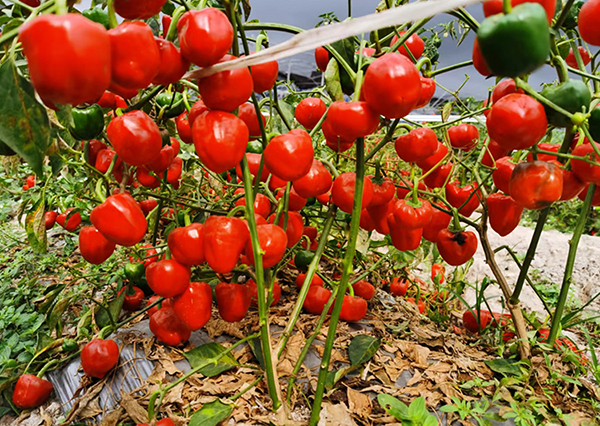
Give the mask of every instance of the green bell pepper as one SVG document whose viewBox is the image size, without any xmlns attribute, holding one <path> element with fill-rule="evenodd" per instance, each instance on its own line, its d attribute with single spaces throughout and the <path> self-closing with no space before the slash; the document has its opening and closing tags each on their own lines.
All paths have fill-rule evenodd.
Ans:
<svg viewBox="0 0 600 426">
<path fill-rule="evenodd" d="M 539 3 L 524 3 L 513 8 L 509 14 L 498 14 L 485 19 L 481 24 L 477 33 L 478 40 L 481 52 L 488 67 L 492 74 L 499 77 L 509 77 L 513 78 L 531 73 L 544 65 L 550 54 L 550 31 L 545 10 Z"/>
<path fill-rule="evenodd" d="M 579 80 L 569 80 L 557 86 L 547 86 L 541 91 L 541 95 L 570 113 L 583 112 L 583 107 L 589 108 L 591 100 L 591 94 L 586 84 Z M 546 105 L 544 105 L 547 117 L 549 123 L 557 127 L 569 127 L 573 125 L 570 119 L 561 113 Z"/>
<path fill-rule="evenodd" d="M 74 108 L 71 110 L 73 121 L 73 125 L 69 130 L 74 138 L 80 140 L 91 140 L 98 136 L 104 130 L 104 114 L 102 109 L 98 104 L 94 104 L 86 108 Z"/>
<path fill-rule="evenodd" d="M 595 142 L 600 142 L 600 106 L 591 111 L 591 114 L 588 120 L 590 133 Z"/>
<path fill-rule="evenodd" d="M 166 93 L 162 92 L 156 96 L 156 102 L 158 109 L 166 108 L 163 117 L 168 118 L 172 118 L 178 116 L 185 111 L 185 105 L 183 101 L 183 97 L 181 93 Z"/>
</svg>

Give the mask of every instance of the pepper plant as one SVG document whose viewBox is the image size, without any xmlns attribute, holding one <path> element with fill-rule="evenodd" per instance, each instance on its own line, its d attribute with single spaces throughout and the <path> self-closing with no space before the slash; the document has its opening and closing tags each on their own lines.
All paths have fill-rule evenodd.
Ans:
<svg viewBox="0 0 600 426">
<path fill-rule="evenodd" d="M 166 391 L 247 341 L 260 348 L 263 375 L 274 409 L 285 417 L 295 377 L 288 380 L 288 394 L 284 396 L 276 367 L 303 311 L 319 316 L 317 330 L 329 322 L 309 423 L 317 425 L 326 388 L 330 383 L 330 363 L 339 321 L 354 322 L 364 318 L 376 288 L 363 280 L 390 256 L 421 251 L 426 244 L 452 268 L 468 264 L 480 243 L 496 284 L 500 286 L 509 314 L 501 315 L 477 308 L 465 311 L 465 326 L 475 334 L 488 325 L 504 327 L 511 320 L 515 331 L 502 336 L 514 341 L 523 360 L 531 356 L 528 328 L 519 301 L 551 205 L 579 197 L 584 201 L 571 242 L 562 286 L 546 341 L 552 346 L 559 336 L 578 243 L 592 205 L 598 205 L 600 113 L 597 108 L 599 83 L 596 58 L 587 47 L 600 45 L 600 0 L 590 0 L 575 14 L 572 1 L 487 0 L 482 6 L 486 18 L 480 23 L 463 7 L 477 0 L 415 3 L 382 1 L 377 14 L 308 31 L 282 24 L 248 21 L 248 1 L 97 1 L 81 15 L 67 0 L 20 1 L 4 6 L 0 92 L 6 101 L 0 116 L 0 152 L 19 155 L 36 174 L 38 182 L 28 180 L 22 206 L 29 242 L 38 253 L 47 250 L 46 230 L 58 222 L 66 231 L 78 233 L 80 255 L 90 264 L 104 264 L 115 252 L 128 254 L 115 299 L 96 313 L 92 336 L 81 335 L 83 371 L 92 377 L 102 377 L 114 367 L 119 352 L 106 336 L 147 310 L 151 332 L 164 344 L 178 347 L 212 318 L 213 296 L 222 320 L 235 323 L 246 317 L 252 303 L 256 303 L 258 334 L 247 337 L 150 396 L 149 420 L 155 419 Z M 429 103 L 440 85 L 436 76 L 461 68 L 495 78 L 495 85 L 483 104 L 464 103 L 458 89 L 441 110 L 441 124 L 418 124 L 406 116 Z M 503 237 L 516 229 L 524 209 L 539 211 L 536 227 L 516 282 L 509 282 L 499 267 L 487 233 L 490 227 Z M 439 33 L 425 29 L 433 14 L 448 11 L 465 31 L 476 33 L 472 60 L 438 68 Z M 325 74 L 325 85 L 301 93 L 278 79 L 278 58 L 314 48 L 316 66 Z M 22 373 L 13 397 L 16 407 L 29 408 L 43 403 L 49 394 L 47 385 L 28 373 L 58 367 L 58 362 L 41 358 L 13 369 Z M 290 266 L 306 272 L 295 281 L 299 290 L 282 335 L 271 334 L 269 308 L 282 297 L 279 277 Z M 364 271 L 359 236 L 376 231 L 384 235 L 389 251 Z M 528 83 L 528 75 L 546 64 L 556 69 L 557 79 L 539 90 Z M 95 368 L 89 367 L 91 346 L 110 345 L 112 354 Z M 319 269 L 324 255 L 341 257 L 341 267 L 329 276 Z M 269 46 L 269 35 L 277 30 L 297 35 L 280 46 Z M 43 392 L 24 396 L 19 383 L 36 382 Z M 423 314 L 426 308 L 419 285 L 413 301 Z M 71 176 L 78 186 L 64 189 L 58 176 Z M 309 338 L 293 375 L 298 372 L 316 333 Z M 118 323 L 120 308 L 138 312 Z M 485 126 L 466 123 L 469 118 L 486 116 Z M 392 293 L 406 295 L 408 282 Z M 562 144 L 547 143 L 560 132 Z M 142 298 L 153 295 L 141 312 Z M 445 276 L 434 273 L 438 287 Z M 422 424 L 432 423 L 426 412 Z M 437 290 L 433 297 L 448 297 Z"/>
</svg>

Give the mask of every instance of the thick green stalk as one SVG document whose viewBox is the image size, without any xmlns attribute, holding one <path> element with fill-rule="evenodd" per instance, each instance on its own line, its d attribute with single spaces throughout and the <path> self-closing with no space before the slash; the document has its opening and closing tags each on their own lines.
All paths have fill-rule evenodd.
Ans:
<svg viewBox="0 0 600 426">
<path fill-rule="evenodd" d="M 390 126 L 386 134 L 382 140 L 369 152 L 365 158 L 365 163 L 369 161 L 372 158 L 393 138 L 394 132 L 399 123 L 400 119 L 395 119 Z"/>
<path fill-rule="evenodd" d="M 316 426 L 319 420 L 325 384 L 329 370 L 329 365 L 335 339 L 337 326 L 345 293 L 347 289 L 350 275 L 353 269 L 353 261 L 355 254 L 360 219 L 362 208 L 362 198 L 365 174 L 364 159 L 364 138 L 359 138 L 356 143 L 356 159 L 357 157 L 354 200 L 348 245 L 343 264 L 342 278 L 336 292 L 336 299 L 331 316 L 329 329 L 321 363 L 316 391 L 309 426 Z"/>
<path fill-rule="evenodd" d="M 307 271 L 304 282 L 293 310 L 279 342 L 276 352 L 278 357 L 280 357 L 299 317 L 301 311 L 309 289 L 309 284 L 317 271 L 322 254 L 327 243 L 328 236 L 335 218 L 336 208 L 335 206 L 331 206 L 328 212 L 323 231 L 322 231 L 316 251 Z"/>
<path fill-rule="evenodd" d="M 585 200 L 572 237 L 569 242 L 569 251 L 564 273 L 563 280 L 555 312 L 552 320 L 552 324 L 549 337 L 547 343 L 552 346 L 555 340 L 558 336 L 561 330 L 561 322 L 570 286 L 572 282 L 572 275 L 579 242 L 582 234 L 591 208 L 591 204 L 593 199 L 596 186 L 595 184 L 590 184 L 588 190 Z"/>
<path fill-rule="evenodd" d="M 254 268 L 256 276 L 257 296 L 261 339 L 268 387 L 273 403 L 273 409 L 276 410 L 281 405 L 280 396 L 280 390 L 275 368 L 272 361 L 272 354 L 270 336 L 267 300 L 267 295 L 264 283 L 264 275 L 262 257 L 262 250 L 259 243 L 254 210 L 254 201 L 252 179 L 248 166 L 247 158 L 244 156 L 242 160 L 243 179 L 246 203 L 246 219 L 248 223 L 254 257 Z"/>
</svg>

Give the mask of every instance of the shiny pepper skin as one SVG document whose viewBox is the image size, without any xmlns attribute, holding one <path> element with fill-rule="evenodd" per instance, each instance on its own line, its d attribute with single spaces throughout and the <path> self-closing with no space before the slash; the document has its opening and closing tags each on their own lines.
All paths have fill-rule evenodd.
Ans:
<svg viewBox="0 0 600 426">
<path fill-rule="evenodd" d="M 600 15 L 600 0 L 589 0 L 580 9 L 578 17 L 578 26 L 581 37 L 586 42 L 595 46 L 600 46 L 600 30 L 598 27 L 598 19 Z"/>
<path fill-rule="evenodd" d="M 298 212 L 294 211 L 289 211 L 288 214 L 287 225 L 285 231 L 287 238 L 287 248 L 292 248 L 301 238 L 303 234 L 304 227 L 303 226 L 304 221 L 302 216 Z M 283 214 L 277 224 L 281 229 L 284 229 L 285 218 Z M 269 219 L 269 223 L 273 223 L 276 215 L 272 215 Z"/>
<path fill-rule="evenodd" d="M 44 14 L 22 25 L 19 30 L 19 39 L 23 47 L 23 52 L 27 59 L 30 76 L 35 90 L 45 102 L 53 104 L 65 104 L 76 105 L 87 102 L 93 102 L 101 97 L 108 88 L 111 80 L 111 46 L 108 34 L 104 27 L 78 14 L 66 14 L 62 15 Z"/>
<path fill-rule="evenodd" d="M 430 222 L 427 227 L 423 228 L 423 238 L 431 242 L 435 243 L 438 241 L 438 237 L 439 231 L 443 229 L 448 227 L 452 218 L 450 214 L 444 212 L 439 209 L 434 207 L 432 210 L 432 218 Z M 447 209 L 443 204 L 438 203 L 437 205 L 442 208 Z"/>
<path fill-rule="evenodd" d="M 169 418 L 165 418 L 156 422 L 156 426 L 175 426 L 175 423 Z M 139 424 L 136 426 L 150 426 L 146 423 L 142 423 L 144 424 Z"/>
<path fill-rule="evenodd" d="M 520 205 L 531 210 L 535 210 L 544 208 L 556 201 L 560 200 L 563 190 L 563 177 L 562 170 L 556 165 L 552 163 L 543 161 L 521 162 L 514 169 L 509 182 L 509 193 L 514 200 Z"/>
<path fill-rule="evenodd" d="M 295 109 L 295 117 L 298 122 L 307 129 L 311 130 L 315 127 L 327 110 L 327 107 L 324 101 L 320 98 L 308 97 L 299 102 Z"/>
<path fill-rule="evenodd" d="M 396 152 L 401 159 L 407 162 L 418 162 L 426 160 L 436 152 L 439 144 L 436 133 L 431 129 L 426 127 L 422 127 L 411 130 L 408 134 L 400 135 L 395 142 L 395 148 Z"/>
<path fill-rule="evenodd" d="M 494 140 L 502 147 L 509 150 L 518 149 L 525 149 L 531 147 L 542 139 L 546 133 L 548 123 L 545 111 L 543 105 L 536 100 L 525 94 L 514 93 L 503 97 L 493 105 L 486 123 L 489 135 Z"/>
<path fill-rule="evenodd" d="M 370 175 L 366 177 L 372 182 L 373 190 L 373 196 L 368 206 L 377 206 L 386 204 L 392 200 L 394 196 L 395 192 L 395 187 L 393 182 L 390 178 L 386 177 L 382 177 L 378 179 L 374 176 Z"/>
<path fill-rule="evenodd" d="M 414 109 L 416 109 L 424 107 L 429 104 L 435 93 L 436 89 L 436 85 L 434 79 L 424 77 L 420 77 L 421 85 L 421 94 L 418 102 Z"/>
<path fill-rule="evenodd" d="M 152 83 L 156 85 L 166 85 L 173 84 L 180 80 L 190 67 L 190 62 L 182 56 L 179 49 L 171 42 L 155 36 L 155 41 L 159 51 L 160 59 L 160 65 L 157 73 L 153 78 Z"/>
<path fill-rule="evenodd" d="M 182 141 L 187 144 L 193 143 L 192 129 L 188 120 L 188 112 L 186 111 L 177 117 L 175 121 L 176 125 L 177 133 Z"/>
<path fill-rule="evenodd" d="M 112 340 L 94 339 L 84 346 L 81 352 L 81 364 L 84 371 L 88 376 L 100 379 L 104 378 L 107 373 L 117 365 L 119 357 L 119 349 L 116 343 Z"/>
<path fill-rule="evenodd" d="M 473 125 L 464 123 L 457 126 L 452 126 L 448 128 L 448 133 L 451 144 L 453 148 L 457 148 L 465 151 L 469 151 L 474 148 L 477 144 L 479 140 L 479 134 L 478 129 Z"/>
<path fill-rule="evenodd" d="M 316 197 L 328 192 L 331 188 L 333 180 L 331 174 L 321 161 L 317 160 L 313 160 L 311 167 L 308 172 L 308 173 L 299 179 L 293 182 L 293 187 L 300 197 L 307 198 Z"/>
<path fill-rule="evenodd" d="M 191 335 L 191 331 L 187 326 L 176 314 L 172 307 L 163 307 L 153 314 L 150 318 L 149 326 L 151 331 L 159 341 L 171 346 L 178 346 L 187 341 Z"/>
<path fill-rule="evenodd" d="M 115 247 L 115 243 L 108 241 L 94 226 L 82 227 L 79 236 L 79 246 L 82 257 L 88 262 L 92 264 L 99 265 L 108 259 L 114 251 Z"/>
<path fill-rule="evenodd" d="M 488 217 L 491 228 L 501 236 L 503 237 L 511 233 L 519 224 L 523 210 L 523 207 L 518 205 L 511 197 L 498 193 L 493 193 L 488 196 L 486 201 L 488 209 Z"/>
<path fill-rule="evenodd" d="M 177 228 L 170 232 L 167 239 L 169 249 L 173 258 L 178 262 L 185 265 L 199 265 L 205 262 L 204 249 L 204 242 L 203 225 L 199 223 L 193 223 L 187 226 Z"/>
<path fill-rule="evenodd" d="M 243 158 L 249 138 L 249 130 L 245 123 L 240 119 L 234 115 L 228 112 L 218 111 L 209 111 L 204 113 L 194 120 L 192 127 L 193 142 L 197 153 L 203 163 L 207 168 L 215 173 L 221 173 L 235 167 Z"/>
<path fill-rule="evenodd" d="M 498 189 L 507 194 L 509 193 L 509 186 L 510 178 L 514 169 L 517 165 L 511 161 L 511 157 L 502 157 L 496 161 L 496 170 L 493 171 L 492 178 L 494 183 Z"/>
<path fill-rule="evenodd" d="M 162 147 L 162 140 L 159 129 L 155 122 L 144 112 L 139 110 L 126 113 L 113 119 L 107 127 L 107 137 L 121 160 L 133 166 L 141 166 L 156 160 L 160 155 Z"/>
<path fill-rule="evenodd" d="M 300 273 L 296 278 L 295 282 L 298 289 L 299 291 L 302 288 L 306 277 L 306 273 Z M 314 286 L 314 285 L 318 286 L 323 287 L 323 281 L 316 273 L 312 278 L 309 284 L 309 286 Z"/>
<path fill-rule="evenodd" d="M 375 111 L 367 102 L 359 101 L 352 102 L 336 101 L 330 105 L 328 112 L 327 119 L 332 131 L 343 139 L 352 140 L 369 135 L 376 131 L 379 125 L 379 115 Z"/>
<path fill-rule="evenodd" d="M 471 216 L 476 209 L 480 206 L 480 202 L 476 193 L 477 189 L 477 183 L 474 183 L 460 187 L 457 181 L 446 185 L 445 192 L 447 201 L 454 207 L 459 208 L 459 212 L 463 215 L 467 217 Z"/>
<path fill-rule="evenodd" d="M 320 315 L 332 294 L 330 290 L 317 285 L 311 285 L 308 291 L 307 296 L 303 304 L 303 308 L 308 312 L 315 315 Z"/>
<path fill-rule="evenodd" d="M 167 0 L 146 0 L 142 1 L 130 0 L 115 0 L 114 3 L 115 12 L 120 16 L 128 20 L 141 19 L 148 19 L 158 14 Z"/>
<path fill-rule="evenodd" d="M 106 239 L 120 245 L 130 247 L 140 242 L 143 238 L 147 229 L 147 222 L 143 212 L 136 201 L 127 192 L 107 197 L 106 201 L 93 209 L 90 216 L 91 222 Z"/>
<path fill-rule="evenodd" d="M 421 84 L 419 72 L 411 60 L 398 53 L 388 53 L 372 62 L 366 72 L 362 88 L 362 94 L 368 105 L 378 114 L 390 119 L 403 117 L 409 114 L 417 105 L 421 96 Z"/>
<path fill-rule="evenodd" d="M 111 43 L 111 55 L 112 83 L 125 89 L 142 89 L 150 85 L 154 77 L 158 74 L 161 63 L 161 56 L 152 31 L 148 25 L 141 21 L 127 21 L 108 31 Z"/>
<path fill-rule="evenodd" d="M 349 295 L 345 295 L 343 301 L 339 319 L 340 318 L 342 321 L 352 322 L 358 321 L 364 318 L 367 312 L 367 301 L 360 297 L 354 297 Z"/>
<path fill-rule="evenodd" d="M 399 225 L 393 214 L 388 217 L 389 233 L 395 248 L 401 251 L 407 251 L 416 250 L 420 245 L 423 232 L 423 228 L 407 229 Z"/>
<path fill-rule="evenodd" d="M 183 265 L 172 259 L 162 259 L 147 266 L 146 271 L 146 278 L 151 289 L 159 296 L 167 298 L 177 296 L 183 293 L 188 287 L 190 280 L 191 273 L 189 267 Z"/>
<path fill-rule="evenodd" d="M 248 288 L 251 296 L 251 306 L 258 306 L 258 298 L 257 285 L 253 279 L 249 279 L 245 284 Z M 277 304 L 281 298 L 281 288 L 278 282 L 279 281 L 275 281 L 273 287 L 271 304 L 268 306 L 272 306 Z M 267 284 L 265 282 L 265 290 Z"/>
<path fill-rule="evenodd" d="M 230 218 L 219 216 L 210 216 L 204 224 L 204 251 L 207 263 L 215 272 L 222 273 L 228 273 L 235 267 L 241 254 L 244 249 L 249 238 L 249 233 L 248 228 L 243 220 L 236 218 Z"/>
<path fill-rule="evenodd" d="M 219 313 L 222 319 L 228 322 L 237 322 L 242 320 L 246 315 L 250 306 L 251 300 L 250 290 L 247 286 L 235 283 L 230 283 L 220 282 L 215 288 L 215 292 Z"/>
<path fill-rule="evenodd" d="M 209 7 L 201 10 L 191 10 L 183 14 L 177 25 L 178 36 L 181 50 L 183 56 L 196 65 L 202 67 L 206 67 L 216 63 L 228 52 L 232 45 L 233 41 L 233 28 L 227 16 L 218 9 Z"/>
<path fill-rule="evenodd" d="M 341 173 L 334 181 L 332 188 L 332 198 L 334 203 L 343 211 L 347 213 L 352 213 L 355 188 L 356 174 L 352 172 Z M 371 180 L 365 177 L 363 186 L 362 203 L 362 208 L 368 207 L 373 196 L 373 186 Z"/>
<path fill-rule="evenodd" d="M 421 37 L 418 34 L 414 33 L 406 40 L 406 42 L 400 46 L 397 52 L 406 57 L 411 59 L 411 55 L 417 60 L 421 57 L 424 51 L 425 44 Z M 394 35 L 390 42 L 390 46 L 393 46 L 399 39 L 397 35 Z M 399 34 L 401 38 L 407 31 L 400 31 Z M 410 50 L 410 54 L 408 53 Z"/>
<path fill-rule="evenodd" d="M 370 300 L 374 296 L 375 292 L 375 287 L 370 283 L 364 280 L 360 280 L 352 286 L 354 290 L 355 295 L 362 298 L 366 300 Z"/>
<path fill-rule="evenodd" d="M 199 330 L 207 323 L 211 316 L 212 304 L 212 289 L 209 284 L 202 282 L 191 282 L 185 291 L 174 299 L 172 306 L 177 316 L 193 331 Z"/>
<path fill-rule="evenodd" d="M 279 70 L 279 65 L 277 61 L 271 61 L 260 64 L 251 66 L 251 71 L 254 89 L 255 92 L 260 93 L 264 92 L 271 89 L 274 85 L 277 79 L 278 74 Z"/>
<path fill-rule="evenodd" d="M 391 282 L 390 285 L 390 293 L 396 296 L 405 296 L 408 290 L 409 286 L 409 281 L 406 279 L 401 278 L 397 277 L 394 277 Z"/>
<path fill-rule="evenodd" d="M 53 228 L 55 224 L 58 213 L 54 211 L 49 211 L 45 213 L 45 229 L 48 230 Z"/>
<path fill-rule="evenodd" d="M 411 230 L 425 227 L 431 222 L 433 211 L 431 204 L 427 200 L 418 199 L 419 205 L 414 205 L 405 200 L 396 200 L 394 206 L 393 214 L 396 221 L 396 224 L 406 230 Z"/>
<path fill-rule="evenodd" d="M 42 379 L 30 374 L 25 374 L 20 376 L 16 383 L 12 398 L 13 403 L 19 408 L 24 409 L 29 409 L 39 407 L 47 401 L 53 389 L 53 385 L 49 381 Z"/>
<path fill-rule="evenodd" d="M 258 118 L 255 107 L 252 103 L 246 102 L 239 106 L 238 111 L 238 117 L 248 126 L 250 138 L 257 138 L 261 136 L 260 124 L 259 123 Z M 261 112 L 261 120 L 264 128 L 266 125 L 266 120 L 263 114 Z"/>
<path fill-rule="evenodd" d="M 576 177 L 580 179 L 581 181 L 589 183 L 600 184 L 600 167 L 589 163 L 583 160 L 575 159 L 571 159 L 571 168 Z M 587 157 L 594 162 L 598 162 L 598 156 L 595 152 L 594 147 L 589 143 L 575 147 L 572 152 L 572 155 L 579 157 Z"/>
<path fill-rule="evenodd" d="M 72 232 L 81 224 L 81 216 L 78 211 L 72 214 L 71 213 L 75 208 L 69 208 L 63 212 L 56 217 L 56 222 L 67 231 Z"/>
<path fill-rule="evenodd" d="M 285 231 L 278 226 L 271 224 L 266 224 L 257 226 L 258 239 L 263 255 L 262 260 L 264 268 L 269 268 L 275 266 L 283 257 L 288 242 L 288 238 Z M 254 265 L 254 254 L 252 246 L 252 240 L 247 241 L 245 251 L 251 264 Z"/>
<path fill-rule="evenodd" d="M 449 264 L 453 266 L 458 266 L 463 264 L 473 257 L 477 248 L 477 237 L 473 232 L 469 231 L 453 232 L 448 229 L 442 229 L 438 235 L 438 240 L 436 244 L 441 257 Z"/>
<path fill-rule="evenodd" d="M 267 146 L 263 154 L 266 167 L 275 176 L 285 181 L 293 181 L 298 180 L 306 175 L 310 170 L 312 166 L 314 157 L 314 151 L 311 137 L 305 130 L 299 129 L 295 129 L 284 134 L 274 137 Z"/>
<path fill-rule="evenodd" d="M 203 78 L 198 81 L 198 88 L 201 96 L 204 103 L 209 109 L 229 112 L 234 110 L 247 101 L 253 93 L 253 83 L 252 76 L 247 67 L 219 72 Z M 225 55 L 219 62 L 229 61 L 237 58 L 231 55 Z"/>
<path fill-rule="evenodd" d="M 129 291 L 127 287 L 122 288 L 117 294 L 118 295 L 125 291 L 125 295 L 123 303 L 123 309 L 129 312 L 134 312 L 139 310 L 141 306 L 142 302 L 145 297 L 143 290 L 136 286 L 131 287 L 133 293 L 129 295 Z"/>
</svg>

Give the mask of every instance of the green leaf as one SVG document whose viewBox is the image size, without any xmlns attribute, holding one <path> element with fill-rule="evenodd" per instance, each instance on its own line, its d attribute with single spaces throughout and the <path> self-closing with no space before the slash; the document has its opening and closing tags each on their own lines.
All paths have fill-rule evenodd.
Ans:
<svg viewBox="0 0 600 426">
<path fill-rule="evenodd" d="M 225 404 L 218 399 L 214 401 L 203 405 L 203 407 L 192 416 L 188 426 L 216 426 L 224 420 L 229 417 L 233 409 L 231 405 Z"/>
<path fill-rule="evenodd" d="M 344 96 L 340 80 L 339 71 L 339 66 L 336 60 L 330 60 L 327 66 L 325 73 L 325 86 L 327 91 L 332 98 L 336 101 L 344 101 Z"/>
<path fill-rule="evenodd" d="M 352 366 L 357 366 L 371 359 L 378 349 L 380 345 L 379 340 L 371 336 L 365 334 L 361 334 L 353 338 L 348 348 L 350 361 Z"/>
<path fill-rule="evenodd" d="M 29 243 L 33 251 L 40 254 L 43 254 L 47 252 L 47 243 L 45 223 L 45 197 L 42 195 L 38 201 L 34 206 L 27 214 L 25 220 L 25 227 Z"/>
<path fill-rule="evenodd" d="M 409 414 L 412 418 L 417 418 L 421 416 L 424 412 L 427 413 L 429 412 L 426 409 L 425 400 L 423 397 L 419 397 L 414 400 L 411 403 L 408 410 Z"/>
<path fill-rule="evenodd" d="M 441 406 L 440 411 L 447 413 L 452 413 L 457 412 L 459 411 L 458 407 L 451 405 L 446 405 L 442 407 Z"/>
<path fill-rule="evenodd" d="M 184 353 L 192 368 L 195 368 L 204 362 L 217 356 L 226 350 L 226 348 L 217 342 L 210 342 Z M 207 377 L 213 377 L 238 365 L 237 360 L 229 353 L 220 358 L 216 365 L 209 365 L 199 370 L 199 372 Z"/>
<path fill-rule="evenodd" d="M 100 329 L 117 322 L 119 314 L 121 311 L 123 303 L 125 298 L 126 292 L 121 292 L 117 297 L 110 301 L 107 308 L 102 307 L 98 306 L 95 315 L 96 323 Z"/>
<path fill-rule="evenodd" d="M 0 108 L 0 139 L 27 162 L 38 176 L 43 175 L 43 163 L 50 140 L 50 129 L 48 117 L 45 108 L 35 99 L 34 90 L 30 83 L 19 74 L 12 61 L 8 60 L 0 66 Z"/>
<path fill-rule="evenodd" d="M 495 372 L 505 375 L 521 375 L 522 373 L 519 361 L 512 359 L 504 359 L 500 359 L 488 360 L 484 361 L 489 368 Z"/>
<path fill-rule="evenodd" d="M 384 394 L 378 394 L 377 399 L 382 408 L 389 414 L 393 416 L 399 420 L 410 420 L 409 412 L 409 408 L 402 402 L 396 398 L 390 395 Z"/>
<path fill-rule="evenodd" d="M 437 419 L 434 415 L 430 414 L 428 416 L 423 423 L 423 426 L 438 426 L 439 424 Z"/>
</svg>

